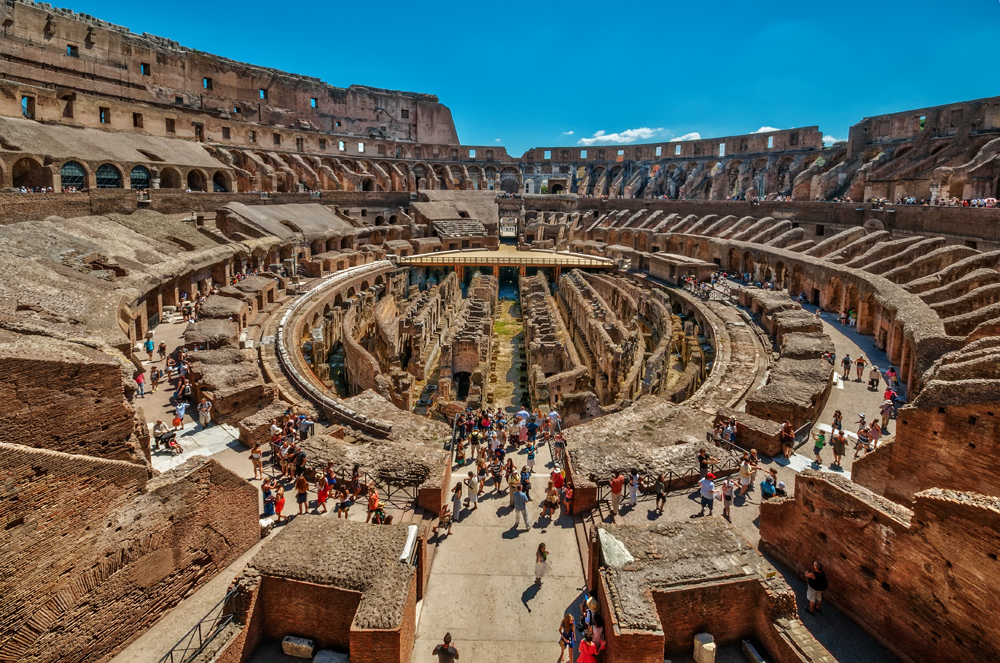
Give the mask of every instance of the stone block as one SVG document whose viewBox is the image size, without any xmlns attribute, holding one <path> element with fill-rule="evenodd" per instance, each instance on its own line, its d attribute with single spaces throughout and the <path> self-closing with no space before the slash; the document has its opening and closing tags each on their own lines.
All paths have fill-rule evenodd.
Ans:
<svg viewBox="0 0 1000 663">
<path fill-rule="evenodd" d="M 716 646 L 713 635 L 706 633 L 697 633 L 694 638 L 694 647 L 693 656 L 695 663 L 715 663 L 716 653 Z"/>
<path fill-rule="evenodd" d="M 282 642 L 282 650 L 287 655 L 300 658 L 311 659 L 313 655 L 314 647 L 314 642 L 308 639 L 292 636 L 286 636 Z"/>
</svg>

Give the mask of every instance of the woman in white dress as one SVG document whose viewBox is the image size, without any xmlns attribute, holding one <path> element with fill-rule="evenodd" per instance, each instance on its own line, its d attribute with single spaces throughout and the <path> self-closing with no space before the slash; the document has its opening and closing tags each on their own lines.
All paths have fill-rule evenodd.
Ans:
<svg viewBox="0 0 1000 663">
<path fill-rule="evenodd" d="M 551 569 L 548 559 L 549 554 L 544 543 L 540 543 L 536 552 L 536 563 L 535 567 L 536 583 L 540 585 L 542 582 L 542 576 L 548 573 Z"/>
<path fill-rule="evenodd" d="M 630 473 L 629 487 L 630 493 L 630 505 L 634 508 L 637 504 L 638 492 L 641 478 L 638 471 L 633 468 Z"/>
</svg>

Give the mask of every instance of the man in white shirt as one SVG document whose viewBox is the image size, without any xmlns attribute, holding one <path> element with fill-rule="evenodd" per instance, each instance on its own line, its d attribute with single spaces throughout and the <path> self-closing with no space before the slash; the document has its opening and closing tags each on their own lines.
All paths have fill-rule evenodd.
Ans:
<svg viewBox="0 0 1000 663">
<path fill-rule="evenodd" d="M 466 502 L 471 506 L 470 511 L 475 511 L 478 507 L 478 502 L 479 482 L 477 476 L 473 471 L 468 471 L 468 479 L 464 480 L 468 490 L 468 495 Z"/>
<path fill-rule="evenodd" d="M 714 479 L 717 477 L 712 473 L 707 473 L 705 477 L 699 481 L 701 502 L 701 510 L 698 516 L 704 516 L 706 506 L 711 516 L 713 512 L 715 493 L 715 486 Z"/>
</svg>

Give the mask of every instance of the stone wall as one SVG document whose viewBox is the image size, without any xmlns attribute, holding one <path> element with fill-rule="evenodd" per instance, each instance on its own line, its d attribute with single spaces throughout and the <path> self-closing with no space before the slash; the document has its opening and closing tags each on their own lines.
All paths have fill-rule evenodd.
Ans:
<svg viewBox="0 0 1000 663">
<path fill-rule="evenodd" d="M 846 613 L 904 661 L 941 660 L 996 660 L 1000 655 L 1000 623 L 983 617 L 985 607 L 1000 590 L 996 561 L 1000 536 L 1000 499 L 936 488 L 915 494 L 913 511 L 895 504 L 843 478 L 807 470 L 797 475 L 794 496 L 762 503 L 760 518 L 760 548 L 800 576 L 816 561 L 823 563 L 831 585 L 823 597 Z"/>
<path fill-rule="evenodd" d="M 212 460 L 196 459 L 151 480 L 144 466 L 0 443 L 0 465 L 7 474 L 7 489 L 0 501 L 0 568 L 5 569 L 0 580 L 0 659 L 30 662 L 90 662 L 112 655 L 260 539 L 256 489 Z"/>
</svg>

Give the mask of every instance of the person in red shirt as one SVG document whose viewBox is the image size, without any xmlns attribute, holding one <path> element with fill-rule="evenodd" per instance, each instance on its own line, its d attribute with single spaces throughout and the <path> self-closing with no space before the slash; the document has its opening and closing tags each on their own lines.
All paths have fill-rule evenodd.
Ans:
<svg viewBox="0 0 1000 663">
<path fill-rule="evenodd" d="M 597 655 L 604 649 L 605 645 L 603 640 L 597 643 L 593 642 L 591 631 L 587 631 L 584 635 L 584 640 L 580 642 L 579 654 L 577 659 L 577 663 L 598 663 Z"/>
<path fill-rule="evenodd" d="M 619 511 L 625 480 L 620 471 L 615 471 L 614 476 L 610 483 L 611 493 L 611 510 L 615 516 L 619 515 Z"/>
</svg>

